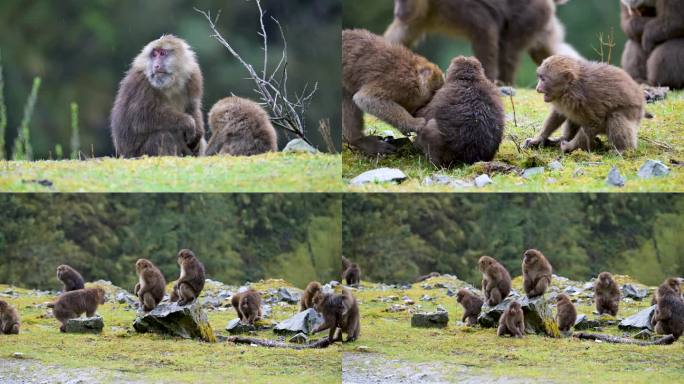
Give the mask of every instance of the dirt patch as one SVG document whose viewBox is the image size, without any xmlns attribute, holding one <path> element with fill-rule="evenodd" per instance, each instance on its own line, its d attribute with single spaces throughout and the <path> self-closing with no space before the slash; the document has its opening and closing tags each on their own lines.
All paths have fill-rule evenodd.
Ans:
<svg viewBox="0 0 684 384">
<path fill-rule="evenodd" d="M 10 359 L 0 359 L 0 376 L 3 384 L 34 384 L 51 383 L 72 384 L 111 383 L 118 384 L 131 383 L 133 384 L 144 383 L 136 378 L 121 372 L 113 372 L 95 368 L 77 369 L 67 368 L 51 365 L 46 365 L 34 360 Z"/>
</svg>

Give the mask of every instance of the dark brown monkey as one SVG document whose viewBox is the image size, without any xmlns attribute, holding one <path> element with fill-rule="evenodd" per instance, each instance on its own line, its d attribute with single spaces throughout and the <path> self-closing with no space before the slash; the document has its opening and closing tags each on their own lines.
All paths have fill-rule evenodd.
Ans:
<svg viewBox="0 0 684 384">
<path fill-rule="evenodd" d="M 640 5 L 635 1 L 627 0 L 623 0 L 620 5 L 621 11 L 621 27 L 623 31 L 628 38 L 624 48 L 621 60 L 621 67 L 636 81 L 642 83 L 647 83 L 647 68 L 646 70 L 648 56 L 641 46 L 641 41 L 645 24 L 655 17 L 655 0 L 640 1 Z"/>
<path fill-rule="evenodd" d="M 497 331 L 497 336 L 502 336 L 509 335 L 515 337 L 522 337 L 525 331 L 524 316 L 521 304 L 514 300 L 503 313 L 499 321 L 499 325 Z"/>
<path fill-rule="evenodd" d="M 620 297 L 620 292 L 616 283 L 609 272 L 600 272 L 594 286 L 594 294 L 597 312 L 600 314 L 608 313 L 612 316 L 616 316 L 618 312 Z"/>
<path fill-rule="evenodd" d="M 257 103 L 247 99 L 233 96 L 225 98 L 217 102 L 210 110 L 208 121 L 212 134 L 205 153 L 207 156 L 216 155 L 249 156 L 270 152 L 277 152 L 277 134 L 271 123 L 268 113 Z"/>
<path fill-rule="evenodd" d="M 551 282 L 552 267 L 545 256 L 539 251 L 535 249 L 528 249 L 524 254 L 522 266 L 524 289 L 528 297 L 536 297 L 544 294 Z"/>
<path fill-rule="evenodd" d="M 641 40 L 641 45 L 647 55 L 651 53 L 655 47 L 671 39 L 678 38 L 684 38 L 684 9 L 680 0 L 654 0 L 655 6 L 655 17 L 644 24 Z"/>
<path fill-rule="evenodd" d="M 442 71 L 434 64 L 422 57 L 415 54 L 403 46 L 389 43 L 381 37 L 364 30 L 355 29 L 342 31 L 342 91 L 343 133 L 344 141 L 368 154 L 380 154 L 393 152 L 395 147 L 375 137 L 364 136 L 363 112 L 369 113 L 399 129 L 402 133 L 417 132 L 426 125 L 425 119 L 411 116 L 431 99 L 435 91 L 443 85 L 444 79 Z"/>
<path fill-rule="evenodd" d="M 182 306 L 194 301 L 200 294 L 204 287 L 205 281 L 205 270 L 203 265 L 190 249 L 184 249 L 178 252 L 177 261 L 181 271 L 180 276 L 174 285 L 172 293 L 170 297 L 170 301 L 175 302 Z"/>
<path fill-rule="evenodd" d="M 55 317 L 61 324 L 60 331 L 65 333 L 65 325 L 67 320 L 80 317 L 85 312 L 87 317 L 93 317 L 99 305 L 105 304 L 105 291 L 100 287 L 95 288 L 87 288 L 63 293 L 54 303 L 53 313 Z"/>
<path fill-rule="evenodd" d="M 483 304 L 483 300 L 466 289 L 463 288 L 458 291 L 457 296 L 457 302 L 461 304 L 464 310 L 464 313 L 462 317 L 462 322 L 467 322 L 468 325 L 474 325 L 477 323 L 477 319 L 481 311 L 481 308 Z"/>
<path fill-rule="evenodd" d="M 487 256 L 482 256 L 478 262 L 479 269 L 482 274 L 482 290 L 484 294 L 486 303 L 490 306 L 496 306 L 507 297 L 511 289 L 511 278 L 509 273 L 504 266 L 491 257 Z"/>
<path fill-rule="evenodd" d="M 440 273 L 436 272 L 431 272 L 431 273 L 417 277 L 415 281 L 416 283 L 421 282 L 434 277 L 439 277 L 440 275 Z"/>
<path fill-rule="evenodd" d="M 317 293 L 322 291 L 322 287 L 320 283 L 316 281 L 313 281 L 309 283 L 304 291 L 300 300 L 300 312 L 313 307 L 313 298 Z"/>
<path fill-rule="evenodd" d="M 682 298 L 681 294 L 682 294 L 680 281 L 676 278 L 667 278 L 662 284 L 662 285 L 666 285 L 670 287 L 676 294 L 680 299 Z M 658 295 L 658 290 L 656 290 L 653 296 L 651 303 L 651 305 L 656 305 L 659 298 Z"/>
<path fill-rule="evenodd" d="M 658 302 L 651 321 L 657 334 L 672 334 L 677 339 L 681 336 L 684 331 L 684 301 L 682 301 L 680 294 L 675 291 L 672 287 L 667 284 L 663 284 L 659 286 L 657 293 L 658 297 Z"/>
<path fill-rule="evenodd" d="M 57 277 L 64 285 L 63 291 L 66 292 L 74 290 L 83 289 L 84 287 L 84 280 L 78 271 L 67 265 L 61 265 L 57 267 Z"/>
<path fill-rule="evenodd" d="M 342 278 L 346 281 L 347 285 L 352 286 L 358 286 L 360 282 L 360 275 L 361 273 L 360 268 L 357 263 L 352 263 L 342 275 Z"/>
<path fill-rule="evenodd" d="M 566 123 L 560 141 L 560 148 L 565 152 L 571 152 L 579 148 L 590 151 L 597 134 L 606 133 L 610 143 L 618 151 L 635 149 L 637 145 L 637 131 L 644 112 L 645 99 L 642 88 L 622 69 L 603 63 L 580 61 L 564 56 L 551 56 L 543 62 L 537 71 L 538 79 L 537 92 L 544 94 L 544 101 L 552 104 L 552 109 L 537 137 L 525 140 L 525 147 L 555 144 L 548 138 L 561 124 Z"/>
<path fill-rule="evenodd" d="M 242 323 L 253 325 L 255 321 L 261 319 L 262 315 L 261 306 L 261 297 L 258 291 L 251 289 L 235 294 L 231 298 L 231 304 L 235 309 Z"/>
<path fill-rule="evenodd" d="M 557 310 L 556 321 L 558 325 L 560 331 L 567 332 L 571 330 L 575 323 L 577 317 L 577 313 L 575 308 L 567 295 L 563 294 L 559 294 L 556 298 L 557 306 Z"/>
<path fill-rule="evenodd" d="M 127 158 L 138 157 L 145 155 L 156 156 L 198 155 L 204 134 L 203 116 L 201 110 L 201 103 L 203 91 L 203 78 L 194 53 L 188 44 L 183 40 L 171 35 L 166 35 L 149 43 L 135 59 L 125 77 L 121 82 L 111 116 L 112 136 L 117 155 Z"/>
<path fill-rule="evenodd" d="M 499 91 L 494 84 L 485 77 L 481 64 L 476 59 L 459 56 L 453 59 L 448 69 L 444 86 L 436 92 L 431 101 L 417 112 L 416 116 L 425 118 L 428 122 L 424 129 L 419 131 L 415 143 L 428 157 L 433 164 L 446 168 L 464 163 L 471 164 L 480 161 L 491 161 L 499 148 L 503 135 L 505 120 L 504 110 Z"/>
<path fill-rule="evenodd" d="M 342 256 L 342 267 L 341 272 L 344 273 L 351 265 L 351 261 L 344 256 Z"/>
<path fill-rule="evenodd" d="M 347 342 L 353 341 L 358 339 L 360 332 L 360 316 L 357 301 L 348 289 L 342 288 L 342 294 L 327 294 L 320 292 L 314 296 L 314 309 L 323 315 L 324 321 L 314 332 L 315 333 L 329 329 L 329 340 L 331 343 L 335 341 L 342 340 L 342 332 L 347 334 Z M 340 328 L 340 334 L 337 333 L 337 328 Z"/>
<path fill-rule="evenodd" d="M 0 334 L 19 334 L 20 322 L 20 318 L 18 313 L 15 308 L 8 303 L 0 299 Z"/>
<path fill-rule="evenodd" d="M 563 55 L 580 59 L 584 59 L 571 45 L 565 42 L 565 27 L 556 15 L 550 18 L 548 23 L 541 33 L 537 34 L 534 41 L 528 51 L 529 55 L 538 66 L 548 57 L 554 55 Z M 556 2 L 556 4 L 560 4 L 562 0 Z"/>
<path fill-rule="evenodd" d="M 159 303 L 163 299 L 165 291 L 166 281 L 159 269 L 150 261 L 146 259 L 139 259 L 136 263 L 136 271 L 140 281 L 134 286 L 134 294 L 138 296 L 142 309 L 146 312 L 153 310 Z"/>
</svg>

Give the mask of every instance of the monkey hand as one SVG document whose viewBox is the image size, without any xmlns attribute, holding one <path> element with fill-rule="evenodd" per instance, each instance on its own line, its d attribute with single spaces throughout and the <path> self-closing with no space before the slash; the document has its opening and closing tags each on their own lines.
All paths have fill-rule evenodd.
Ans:
<svg viewBox="0 0 684 384">
<path fill-rule="evenodd" d="M 184 124 L 185 129 L 183 133 L 184 135 L 184 139 L 190 148 L 194 148 L 197 147 L 202 137 L 202 132 L 198 128 L 193 117 L 191 115 L 185 114 L 184 117 Z"/>
<path fill-rule="evenodd" d="M 414 119 L 412 131 L 418 133 L 425 128 L 428 123 L 427 119 L 420 117 L 418 117 Z M 433 120 L 435 119 L 431 119 L 431 121 Z"/>
<path fill-rule="evenodd" d="M 560 148 L 563 153 L 567 153 L 571 152 L 574 148 L 572 148 L 569 141 L 563 140 L 560 143 Z"/>
<path fill-rule="evenodd" d="M 527 149 L 528 148 L 536 148 L 540 146 L 543 142 L 544 141 L 543 139 L 539 137 L 534 137 L 536 138 L 527 138 L 523 144 L 523 148 Z"/>
</svg>

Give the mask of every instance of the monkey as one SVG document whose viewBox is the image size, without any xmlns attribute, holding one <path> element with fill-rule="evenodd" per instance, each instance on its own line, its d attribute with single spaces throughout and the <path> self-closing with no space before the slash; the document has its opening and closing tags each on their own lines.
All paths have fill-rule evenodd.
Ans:
<svg viewBox="0 0 684 384">
<path fill-rule="evenodd" d="M 439 277 L 440 275 L 440 273 L 436 272 L 431 272 L 431 273 L 417 277 L 415 281 L 416 283 L 424 281 L 434 277 Z"/>
<path fill-rule="evenodd" d="M 309 283 L 304 291 L 300 300 L 300 312 L 313 307 L 313 298 L 315 294 L 322 291 L 322 287 L 320 283 L 316 281 L 313 281 Z"/>
<path fill-rule="evenodd" d="M 268 113 L 258 104 L 248 99 L 232 96 L 219 101 L 210 109 L 208 121 L 212 133 L 205 152 L 207 156 L 216 155 L 249 156 L 278 151 L 277 140 L 277 134 L 270 120 Z"/>
<path fill-rule="evenodd" d="M 204 135 L 203 116 L 201 110 L 201 103 L 203 92 L 203 77 L 194 52 L 184 40 L 172 35 L 166 35 L 147 44 L 135 59 L 120 85 L 111 114 L 112 138 L 117 155 L 126 158 L 131 158 L 143 156 L 180 156 L 198 155 Z"/>
<path fill-rule="evenodd" d="M 655 332 L 659 334 L 672 334 L 677 339 L 681 336 L 684 331 L 684 302 L 679 294 L 669 285 L 665 283 L 660 285 L 657 292 L 658 298 L 657 304 L 650 323 L 654 326 Z"/>
<path fill-rule="evenodd" d="M 528 50 L 529 55 L 536 65 L 540 65 L 547 57 L 554 55 L 563 55 L 579 59 L 585 58 L 579 53 L 569 44 L 565 42 L 565 27 L 557 16 L 553 15 L 550 19 L 543 31 L 537 35 L 532 45 Z"/>
<path fill-rule="evenodd" d="M 662 285 L 666 285 L 670 287 L 676 294 L 676 296 L 682 299 L 682 293 L 680 281 L 676 278 L 667 278 L 662 284 Z M 656 290 L 653 296 L 651 303 L 651 305 L 656 305 L 659 298 L 658 297 L 658 290 Z"/>
<path fill-rule="evenodd" d="M 467 324 L 471 326 L 477 324 L 477 319 L 481 311 L 481 308 L 484 303 L 482 299 L 475 295 L 465 288 L 461 288 L 457 294 L 457 302 L 461 304 L 464 309 L 464 313 L 462 317 L 462 322 L 467 322 Z"/>
<path fill-rule="evenodd" d="M 627 38 L 621 59 L 621 66 L 634 80 L 640 83 L 647 83 L 647 62 L 648 56 L 641 46 L 641 41 L 645 24 L 655 17 L 655 0 L 642 1 L 642 4 L 637 5 L 635 1 L 622 0 L 620 5 L 621 27 Z"/>
<path fill-rule="evenodd" d="M 100 287 L 95 288 L 87 288 L 63 293 L 54 303 L 53 313 L 56 319 L 61 323 L 60 332 L 65 332 L 67 320 L 80 317 L 85 312 L 87 317 L 93 317 L 99 305 L 105 304 L 105 291 Z"/>
<path fill-rule="evenodd" d="M 502 336 L 509 335 L 513 337 L 523 337 L 525 329 L 524 320 L 524 316 L 521 304 L 516 301 L 512 301 L 504 312 L 499 320 L 499 325 L 497 331 L 497 336 Z"/>
<path fill-rule="evenodd" d="M 556 298 L 557 306 L 557 310 L 556 321 L 558 325 L 559 330 L 563 332 L 567 332 L 571 330 L 575 323 L 577 317 L 577 313 L 575 308 L 567 295 L 563 294 L 559 294 Z"/>
<path fill-rule="evenodd" d="M 655 0 L 649 3 L 654 4 L 655 10 L 655 17 L 644 24 L 643 31 L 641 38 L 641 44 L 643 49 L 647 55 L 651 53 L 655 47 L 671 39 L 678 38 L 684 38 L 684 10 L 680 0 Z"/>
<path fill-rule="evenodd" d="M 342 266 L 341 273 L 344 273 L 351 265 L 351 261 L 347 258 L 344 256 L 342 256 Z"/>
<path fill-rule="evenodd" d="M 529 298 L 536 297 L 544 294 L 551 282 L 552 266 L 544 255 L 539 251 L 535 249 L 530 249 L 524 252 L 522 265 L 524 289 Z"/>
<path fill-rule="evenodd" d="M 478 261 L 479 270 L 482 274 L 482 290 L 484 294 L 487 305 L 492 306 L 496 306 L 507 297 L 511 289 L 511 278 L 509 273 L 504 266 L 491 257 L 487 256 L 482 256 Z"/>
<path fill-rule="evenodd" d="M 431 101 L 417 112 L 416 116 L 425 118 L 428 122 L 426 126 L 418 132 L 415 143 L 428 157 L 433 164 L 446 168 L 463 163 L 470 164 L 480 161 L 491 161 L 496 153 L 502 140 L 505 121 L 504 110 L 499 91 L 495 85 L 486 78 L 481 65 L 477 59 L 459 56 L 453 59 L 448 69 L 444 86 L 436 92 Z"/>
<path fill-rule="evenodd" d="M 231 298 L 231 304 L 235 309 L 241 321 L 246 324 L 253 325 L 255 321 L 261 319 L 262 315 L 261 306 L 261 297 L 258 291 L 251 288 L 249 290 L 234 294 Z"/>
<path fill-rule="evenodd" d="M 677 38 L 668 40 L 655 47 L 648 58 L 646 65 L 647 67 L 647 76 L 648 84 L 655 86 L 666 86 L 675 89 L 684 89 L 684 38 Z M 679 22 L 684 24 L 684 18 Z"/>
<path fill-rule="evenodd" d="M 594 294 L 597 312 L 601 315 L 605 313 L 609 314 L 612 316 L 616 316 L 618 312 L 620 299 L 620 292 L 616 283 L 609 272 L 600 272 L 594 286 Z"/>
<path fill-rule="evenodd" d="M 61 265 L 57 267 L 57 277 L 64 285 L 63 291 L 66 292 L 74 290 L 83 289 L 84 287 L 84 280 L 80 274 L 76 270 L 71 267 L 67 265 Z"/>
<path fill-rule="evenodd" d="M 20 324 L 20 318 L 18 313 L 15 308 L 5 301 L 0 300 L 0 334 L 19 334 Z"/>
<path fill-rule="evenodd" d="M 191 250 L 184 249 L 178 252 L 177 262 L 181 270 L 180 276 L 174 285 L 172 293 L 170 297 L 170 302 L 178 302 L 178 305 L 182 306 L 194 301 L 200 294 L 204 287 L 205 281 L 205 270 L 203 265 Z"/>
<path fill-rule="evenodd" d="M 391 44 L 381 37 L 366 30 L 342 30 L 342 90 L 343 134 L 345 142 L 368 155 L 393 153 L 397 148 L 375 136 L 365 136 L 363 132 L 363 112 L 371 114 L 399 129 L 402 133 L 417 132 L 425 126 L 426 119 L 412 116 L 420 107 L 428 103 L 434 94 L 444 83 L 444 76 L 440 68 L 423 57 L 398 44 Z"/>
<path fill-rule="evenodd" d="M 146 312 L 153 310 L 161 301 L 163 299 L 165 291 L 166 281 L 160 270 L 150 261 L 146 259 L 139 259 L 136 263 L 136 271 L 140 281 L 134 286 L 134 294 L 138 296 L 142 309 Z"/>
<path fill-rule="evenodd" d="M 358 286 L 360 282 L 360 275 L 361 273 L 360 268 L 357 263 L 352 263 L 342 275 L 342 279 L 346 280 L 347 285 L 352 286 Z"/>
<path fill-rule="evenodd" d="M 329 329 L 329 340 L 331 343 L 335 341 L 342 340 L 342 332 L 347 334 L 346 342 L 354 341 L 358 339 L 360 332 L 360 315 L 357 301 L 348 289 L 342 288 L 342 294 L 336 294 L 319 292 L 314 297 L 313 301 L 315 310 L 323 315 L 324 321 L 314 332 L 315 333 Z M 340 334 L 337 333 L 337 328 L 340 328 Z"/>
<path fill-rule="evenodd" d="M 590 151 L 598 134 L 605 133 L 613 147 L 619 152 L 637 148 L 637 131 L 644 113 L 645 98 L 642 88 L 623 70 L 608 64 L 576 60 L 565 56 L 551 56 L 544 61 L 537 71 L 539 81 L 536 90 L 544 95 L 544 101 L 552 104 L 551 112 L 545 121 L 541 130 L 535 138 L 528 138 L 524 144 L 525 149 L 542 145 L 553 145 L 559 142 L 562 151 L 568 153 L 580 148 L 586 151 Z M 549 140 L 549 136 L 565 121 L 565 126 L 560 140 L 556 141 Z"/>
</svg>

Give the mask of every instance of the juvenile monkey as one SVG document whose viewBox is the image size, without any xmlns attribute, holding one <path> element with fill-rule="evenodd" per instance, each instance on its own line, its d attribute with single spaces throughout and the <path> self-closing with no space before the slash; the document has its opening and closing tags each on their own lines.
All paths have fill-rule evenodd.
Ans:
<svg viewBox="0 0 684 384">
<path fill-rule="evenodd" d="M 594 293 L 597 311 L 600 315 L 606 313 L 612 316 L 617 316 L 620 298 L 620 292 L 616 283 L 609 272 L 601 272 L 599 275 L 594 287 Z"/>
<path fill-rule="evenodd" d="M 231 298 L 231 304 L 235 309 L 242 323 L 253 325 L 255 321 L 260 319 L 262 317 L 261 304 L 261 297 L 258 291 L 250 288 L 249 290 L 235 294 Z"/>
<path fill-rule="evenodd" d="M 342 88 L 343 134 L 345 142 L 367 154 L 384 154 L 393 152 L 397 148 L 375 137 L 364 136 L 363 112 L 369 113 L 399 129 L 402 133 L 417 132 L 426 125 L 425 119 L 411 116 L 421 107 L 428 103 L 435 91 L 444 84 L 444 76 L 439 67 L 402 46 L 389 43 L 381 37 L 364 30 L 357 29 L 342 31 Z"/>
<path fill-rule="evenodd" d="M 84 280 L 80 274 L 76 270 L 71 267 L 67 265 L 61 265 L 57 267 L 57 277 L 64 285 L 63 291 L 66 292 L 74 290 L 83 289 L 84 287 Z"/>
<path fill-rule="evenodd" d="M 505 119 L 504 110 L 499 91 L 495 85 L 486 78 L 481 65 L 477 59 L 459 56 L 453 59 L 448 69 L 444 86 L 436 92 L 431 101 L 417 112 L 416 116 L 425 118 L 429 123 L 418 133 L 415 143 L 428 157 L 433 164 L 446 168 L 463 163 L 470 164 L 480 161 L 491 161 L 496 153 L 503 137 Z"/>
<path fill-rule="evenodd" d="M 457 302 L 460 303 L 464 310 L 464 313 L 462 317 L 462 322 L 467 322 L 467 324 L 471 326 L 477 324 L 477 319 L 481 311 L 481 308 L 484 303 L 482 299 L 475 295 L 465 288 L 461 288 L 457 294 Z"/>
<path fill-rule="evenodd" d="M 342 275 L 343 279 L 346 280 L 347 285 L 352 286 L 358 286 L 360 282 L 360 272 L 361 274 L 360 268 L 357 263 L 352 263 Z"/>
<path fill-rule="evenodd" d="M 201 105 L 203 90 L 203 78 L 193 50 L 185 41 L 172 35 L 166 35 L 149 43 L 135 59 L 120 85 L 112 111 L 111 118 L 112 136 L 117 155 L 127 158 L 138 157 L 145 155 L 156 156 L 198 155 L 204 134 L 204 129 Z"/>
<path fill-rule="evenodd" d="M 560 331 L 567 332 L 571 330 L 575 323 L 577 317 L 577 313 L 575 308 L 567 295 L 563 294 L 559 294 L 556 298 L 557 306 L 557 310 L 556 321 L 558 325 Z"/>
<path fill-rule="evenodd" d="M 138 296 L 142 309 L 146 312 L 153 310 L 161 301 L 163 299 L 165 291 L 166 281 L 159 269 L 150 261 L 146 259 L 139 259 L 136 263 L 136 270 L 139 280 L 134 289 L 134 294 Z"/>
<path fill-rule="evenodd" d="M 551 282 L 552 266 L 541 252 L 535 249 L 528 249 L 524 254 L 522 266 L 524 285 L 524 289 L 528 297 L 536 297 L 544 294 Z"/>
<path fill-rule="evenodd" d="M 551 56 L 543 62 L 537 71 L 538 79 L 537 92 L 544 94 L 544 101 L 552 104 L 552 109 L 537 137 L 525 140 L 525 148 L 543 145 L 554 145 L 554 141 L 549 140 L 550 135 L 565 121 L 563 133 L 560 140 L 560 147 L 563 152 L 571 152 L 579 148 L 590 151 L 597 134 L 605 133 L 613 147 L 619 151 L 637 148 L 637 131 L 644 112 L 645 99 L 641 87 L 622 69 L 607 64 L 582 61 L 563 56 Z"/>
<path fill-rule="evenodd" d="M 521 304 L 514 300 L 503 313 L 499 321 L 499 325 L 497 331 L 497 336 L 502 336 L 509 335 L 513 337 L 523 337 L 525 329 L 524 322 L 524 316 Z"/>
<path fill-rule="evenodd" d="M 501 301 L 507 297 L 511 289 L 511 278 L 509 273 L 504 266 L 491 257 L 487 256 L 482 256 L 478 262 L 479 269 L 482 274 L 482 290 L 484 294 L 486 303 L 490 306 L 497 306 Z"/>
<path fill-rule="evenodd" d="M 0 334 L 19 334 L 20 322 L 20 318 L 18 313 L 15 308 L 5 301 L 0 300 Z"/>
<path fill-rule="evenodd" d="M 667 285 L 676 293 L 677 297 L 682 298 L 681 294 L 681 292 L 682 294 L 680 281 L 676 278 L 668 278 L 661 284 L 666 285 Z M 651 303 L 651 305 L 653 305 L 657 304 L 658 298 L 658 291 L 657 289 L 653 296 Z"/>
<path fill-rule="evenodd" d="M 206 156 L 217 155 L 250 156 L 268 152 L 277 152 L 277 134 L 266 111 L 257 103 L 247 99 L 233 96 L 225 98 L 217 102 L 211 109 L 209 113 L 209 125 L 212 132 L 206 151 Z"/>
<path fill-rule="evenodd" d="M 684 302 L 679 294 L 667 284 L 663 284 L 659 286 L 657 293 L 658 295 L 658 301 L 651 322 L 657 334 L 672 334 L 677 339 L 681 336 L 684 331 Z"/>
<path fill-rule="evenodd" d="M 178 252 L 177 261 L 181 271 L 180 276 L 174 285 L 172 293 L 170 297 L 170 302 L 176 302 L 182 306 L 194 301 L 200 295 L 205 283 L 205 270 L 203 265 L 190 249 L 184 249 Z"/>
<path fill-rule="evenodd" d="M 300 300 L 300 312 L 313 307 L 313 298 L 317 293 L 322 291 L 322 287 L 320 283 L 316 281 L 313 281 L 309 283 L 304 291 Z"/>
<path fill-rule="evenodd" d="M 314 333 L 329 329 L 329 340 L 331 343 L 335 341 L 342 340 L 342 332 L 347 334 L 347 342 L 353 341 L 358 339 L 360 332 L 360 316 L 357 301 L 348 289 L 342 288 L 342 294 L 327 294 L 320 292 L 314 296 L 314 309 L 323 315 L 324 319 L 324 323 L 317 328 Z M 340 334 L 337 333 L 337 328 L 340 328 Z"/>
<path fill-rule="evenodd" d="M 87 288 L 63 293 L 54 303 L 53 313 L 55 317 L 61 324 L 60 331 L 65 333 L 65 325 L 67 320 L 80 317 L 84 312 L 88 318 L 94 316 L 99 305 L 105 304 L 105 291 L 100 287 L 95 288 Z"/>
</svg>

